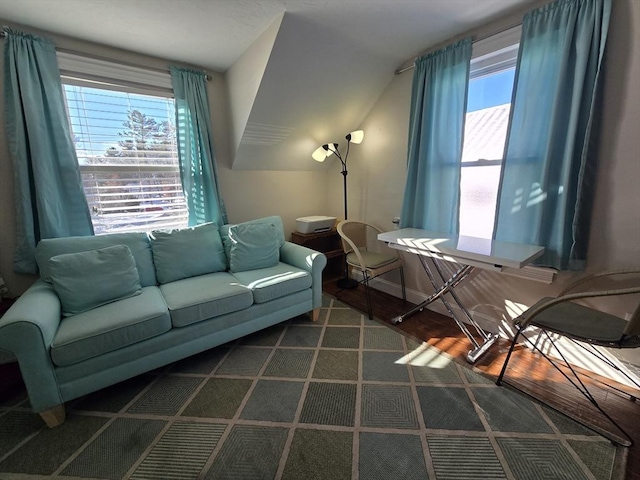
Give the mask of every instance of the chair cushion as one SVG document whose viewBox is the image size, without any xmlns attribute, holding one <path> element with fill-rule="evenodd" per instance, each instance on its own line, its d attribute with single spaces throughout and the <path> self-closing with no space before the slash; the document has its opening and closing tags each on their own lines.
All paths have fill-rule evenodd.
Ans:
<svg viewBox="0 0 640 480">
<path fill-rule="evenodd" d="M 312 287 L 312 279 L 310 274 L 304 270 L 280 262 L 275 266 L 263 269 L 238 272 L 233 274 L 241 284 L 251 289 L 253 295 L 254 303 L 263 303 L 292 294 Z"/>
<path fill-rule="evenodd" d="M 375 269 L 392 262 L 396 261 L 397 257 L 394 255 L 385 254 L 381 253 L 365 251 L 360 251 L 366 268 Z M 355 253 L 351 253 L 347 254 L 346 259 L 348 263 L 353 265 L 360 266 L 358 259 Z"/>
<path fill-rule="evenodd" d="M 171 327 L 169 312 L 158 287 L 144 287 L 140 295 L 104 305 L 83 313 L 66 318 L 61 322 L 51 347 L 51 358 L 57 366 L 67 366 L 167 332 Z"/>
<path fill-rule="evenodd" d="M 189 278 L 161 285 L 160 289 L 169 308 L 173 326 L 181 327 L 246 308 L 253 304 L 253 296 L 251 290 L 240 284 L 235 277 L 225 272 L 220 272 Z"/>
<path fill-rule="evenodd" d="M 134 256 L 139 275 L 141 286 L 155 286 L 157 282 L 149 239 L 146 233 L 124 233 L 120 234 L 110 234 L 95 236 L 79 236 L 44 239 L 39 242 L 36 249 L 36 256 L 41 278 L 46 282 L 51 283 L 49 267 L 49 259 L 54 256 L 62 254 L 80 252 L 99 249 L 115 245 L 127 245 Z"/>
<path fill-rule="evenodd" d="M 279 260 L 279 245 L 274 225 L 266 223 L 256 223 L 254 224 L 246 224 L 234 225 L 229 229 L 228 238 L 231 243 L 231 247 L 229 260 L 230 264 L 230 271 L 233 273 L 270 267 L 276 265 Z"/>
<path fill-rule="evenodd" d="M 227 270 L 227 259 L 217 225 L 209 223 L 194 227 L 167 231 L 153 231 L 150 235 L 154 263 L 159 284 L 163 284 L 190 277 Z"/>
<path fill-rule="evenodd" d="M 52 284 L 61 302 L 63 316 L 69 316 L 81 313 L 105 304 L 140 294 L 142 290 L 134 258 L 128 246 L 124 245 L 116 245 L 95 250 L 57 255 L 49 259 L 49 271 Z"/>
</svg>

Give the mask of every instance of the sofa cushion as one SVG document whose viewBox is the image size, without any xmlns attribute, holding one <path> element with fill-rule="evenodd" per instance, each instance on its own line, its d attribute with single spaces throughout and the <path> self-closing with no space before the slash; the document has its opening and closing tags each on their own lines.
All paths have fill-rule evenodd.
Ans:
<svg viewBox="0 0 640 480">
<path fill-rule="evenodd" d="M 279 260 L 279 245 L 274 226 L 271 224 L 262 223 L 264 224 L 245 224 L 232 226 L 229 230 L 229 240 L 232 244 L 229 257 L 230 269 L 232 273 L 271 267 L 277 264 Z"/>
<path fill-rule="evenodd" d="M 127 245 L 130 249 L 136 263 L 142 287 L 156 285 L 157 281 L 153 261 L 150 243 L 146 233 L 123 233 L 121 234 L 111 234 L 95 236 L 81 236 L 44 239 L 39 242 L 36 249 L 36 256 L 41 278 L 46 282 L 51 283 L 49 267 L 49 259 L 54 256 L 62 254 L 80 252 L 99 249 L 115 245 Z"/>
<path fill-rule="evenodd" d="M 234 273 L 233 275 L 239 282 L 252 290 L 254 303 L 264 303 L 280 297 L 284 297 L 293 293 L 307 289 L 312 286 L 312 276 L 306 271 L 281 262 L 275 266 L 262 269 Z"/>
<path fill-rule="evenodd" d="M 244 286 L 239 284 L 235 277 L 225 272 L 216 273 L 193 277 L 161 285 L 160 289 L 169 308 L 173 326 L 181 327 L 246 308 L 253 304 L 253 296 L 251 290 Z"/>
<path fill-rule="evenodd" d="M 61 322 L 51 347 L 51 358 L 57 366 L 67 366 L 167 332 L 171 327 L 169 312 L 158 287 L 144 287 L 140 295 L 104 305 L 80 314 L 66 318 Z"/>
<path fill-rule="evenodd" d="M 235 225 L 259 224 L 265 223 L 273 225 L 275 227 L 275 231 L 278 241 L 279 247 L 285 244 L 285 240 L 283 225 L 281 217 L 277 216 L 269 216 L 237 224 Z M 227 259 L 229 259 L 232 245 L 231 241 L 229 239 L 229 229 L 234 226 L 234 224 L 227 224 L 220 227 L 220 233 L 224 246 Z"/>
<path fill-rule="evenodd" d="M 209 223 L 194 227 L 165 231 L 153 231 L 150 235 L 154 263 L 159 284 L 163 284 L 190 277 L 227 270 L 227 259 L 217 225 Z"/>
<path fill-rule="evenodd" d="M 49 259 L 49 267 L 52 284 L 60 300 L 63 316 L 75 315 L 108 303 L 141 294 L 141 287 L 138 273 L 133 256 L 128 246 L 124 245 L 115 245 L 110 247 L 89 251 L 57 255 Z"/>
</svg>

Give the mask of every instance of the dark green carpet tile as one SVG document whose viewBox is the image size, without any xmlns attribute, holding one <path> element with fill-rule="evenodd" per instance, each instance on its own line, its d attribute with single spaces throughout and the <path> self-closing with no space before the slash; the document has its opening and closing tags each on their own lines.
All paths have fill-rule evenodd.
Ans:
<svg viewBox="0 0 640 480">
<path fill-rule="evenodd" d="M 335 425 L 354 427 L 356 394 L 357 388 L 355 384 L 320 383 L 312 382 L 309 386 L 299 422 L 303 423 L 312 424 Z"/>
<path fill-rule="evenodd" d="M 419 383 L 457 384 L 462 384 L 463 380 L 458 372 L 456 365 L 452 362 L 439 362 L 433 361 L 425 365 L 416 365 L 417 361 L 410 365 L 415 381 Z"/>
<path fill-rule="evenodd" d="M 257 383 L 251 395 L 240 416 L 241 419 L 251 420 L 293 423 L 304 385 L 304 382 L 268 380 L 260 380 Z"/>
<path fill-rule="evenodd" d="M 280 343 L 280 346 L 301 347 L 308 347 L 315 348 L 318 344 L 322 330 L 321 326 L 309 326 L 293 325 L 288 327 Z"/>
<path fill-rule="evenodd" d="M 401 352 L 377 352 L 365 351 L 363 354 L 363 381 L 370 381 L 399 382 L 409 382 L 409 377 L 407 364 L 397 362 L 402 359 L 403 355 Z"/>
<path fill-rule="evenodd" d="M 87 395 L 79 399 L 76 403 L 72 404 L 73 410 L 104 412 L 117 413 L 127 406 L 138 394 L 152 382 L 158 378 L 153 375 L 140 375 Z"/>
<path fill-rule="evenodd" d="M 327 323 L 329 325 L 361 325 L 361 315 L 360 313 L 350 309 L 332 309 L 330 316 Z"/>
<path fill-rule="evenodd" d="M 283 323 L 283 325 L 286 324 L 299 325 L 297 324 L 306 325 L 322 325 L 324 320 L 321 313 L 320 318 L 318 322 L 313 322 L 311 315 L 309 313 L 305 313 L 297 316 L 293 318 L 289 321 Z"/>
<path fill-rule="evenodd" d="M 222 359 L 228 352 L 230 348 L 224 347 L 217 347 L 184 359 L 173 364 L 171 368 L 171 373 L 178 373 L 197 374 L 208 375 L 215 369 Z"/>
<path fill-rule="evenodd" d="M 162 436 L 142 462 L 136 469 L 130 479 L 135 480 L 192 480 L 197 478 L 219 441 L 226 428 L 226 425 L 202 423 L 180 422 L 175 422 Z"/>
<path fill-rule="evenodd" d="M 244 346 L 239 347 L 235 347 L 224 360 L 216 372 L 216 374 L 223 375 L 246 376 L 254 376 L 258 374 L 271 352 L 269 348 L 263 348 Z"/>
<path fill-rule="evenodd" d="M 351 478 L 352 468 L 352 456 L 353 432 L 336 432 L 324 430 L 317 430 L 300 428 L 295 431 L 292 444 L 281 480 L 347 480 Z M 368 479 L 361 476 L 362 480 Z"/>
<path fill-rule="evenodd" d="M 552 433 L 552 429 L 546 422 L 535 407 L 534 403 L 523 396 L 506 388 L 477 388 L 472 388 L 475 398 L 492 430 L 503 432 Z"/>
<path fill-rule="evenodd" d="M 356 349 L 359 347 L 360 337 L 360 328 L 344 327 L 326 327 L 321 346 L 324 348 L 341 348 Z"/>
<path fill-rule="evenodd" d="M 80 415 L 72 415 L 64 423 L 54 429 L 44 428 L 34 437 L 12 454 L 0 463 L 0 472 L 10 472 L 45 475 L 53 474 L 68 458 L 87 441 L 107 422 L 108 418 Z"/>
<path fill-rule="evenodd" d="M 319 349 L 312 377 L 316 379 L 349 380 L 357 381 L 358 377 L 358 367 L 359 363 L 358 356 L 358 352 L 354 351 L 344 351 Z"/>
<path fill-rule="evenodd" d="M 488 377 L 480 373 L 477 373 L 468 368 L 464 368 L 463 371 L 466 379 L 468 383 L 479 384 L 495 384 L 495 380 Z"/>
<path fill-rule="evenodd" d="M 151 388 L 127 410 L 130 413 L 134 413 L 160 415 L 175 415 L 183 405 L 187 399 L 202 382 L 203 378 L 174 376 L 169 375 L 161 378 L 151 386 Z"/>
<path fill-rule="evenodd" d="M 370 433 L 360 433 L 359 456 L 359 475 L 361 479 L 374 480 L 424 480 L 428 478 L 420 435 L 413 435 Z"/>
<path fill-rule="evenodd" d="M 587 478 L 584 472 L 565 448 L 559 441 L 531 439 L 498 438 L 497 442 L 502 450 L 513 473 L 518 480 L 551 479 L 574 480 Z"/>
<path fill-rule="evenodd" d="M 596 432 L 576 422 L 564 415 L 548 407 L 543 407 L 544 412 L 558 429 L 558 430 L 564 434 L 570 434 L 592 436 L 599 436 Z"/>
<path fill-rule="evenodd" d="M 364 335 L 363 337 L 364 349 L 375 350 L 387 350 L 402 351 L 404 347 L 402 340 L 402 336 L 390 329 L 383 326 L 378 327 L 370 327 L 364 328 Z"/>
<path fill-rule="evenodd" d="M 252 380 L 248 379 L 213 378 L 208 381 L 188 405 L 182 413 L 183 416 L 218 418 L 230 419 L 233 418 L 252 383 Z"/>
<path fill-rule="evenodd" d="M 468 395 L 464 388 L 418 386 L 416 388 L 422 412 L 426 427 L 430 429 L 479 431 L 481 432 L 485 431 L 483 424 L 478 416 Z"/>
<path fill-rule="evenodd" d="M 158 420 L 145 420 L 129 418 L 117 418 L 62 471 L 62 475 L 96 478 L 103 478 L 117 480 L 122 478 L 165 426 L 166 422 Z"/>
<path fill-rule="evenodd" d="M 211 468 L 205 478 L 213 480 L 238 480 L 271 479 L 275 477 L 288 433 L 288 429 L 284 428 L 237 425 L 232 430 L 224 443 Z"/>
<path fill-rule="evenodd" d="M 410 387 L 406 386 L 368 385 L 363 385 L 362 390 L 362 403 L 361 422 L 362 426 L 378 428 L 418 429 L 419 426 Z"/>
<path fill-rule="evenodd" d="M 314 350 L 304 349 L 276 349 L 267 366 L 262 376 L 269 377 L 302 378 L 306 378 L 310 369 L 314 354 Z"/>
<path fill-rule="evenodd" d="M 596 441 L 578 440 L 573 440 L 569 439 L 568 443 L 597 479 L 607 479 L 612 478 L 615 465 L 616 449 L 608 440 L 598 436 Z"/>
<path fill-rule="evenodd" d="M 240 339 L 240 344 L 244 345 L 263 346 L 275 346 L 282 335 L 284 329 L 284 325 L 276 325 L 254 333 Z"/>
<path fill-rule="evenodd" d="M 506 478 L 504 471 L 488 438 L 472 438 L 433 436 L 428 435 L 427 440 L 437 480 L 481 479 L 494 480 Z M 550 480 L 554 477 L 548 477 L 538 472 L 538 480 Z M 564 477 L 555 477 L 559 480 Z M 515 476 L 520 480 L 522 477 Z"/>
<path fill-rule="evenodd" d="M 28 412 L 13 411 L 0 416 L 0 458 L 10 451 L 11 449 L 15 448 L 17 444 L 44 427 L 44 425 L 39 415 Z"/>
</svg>

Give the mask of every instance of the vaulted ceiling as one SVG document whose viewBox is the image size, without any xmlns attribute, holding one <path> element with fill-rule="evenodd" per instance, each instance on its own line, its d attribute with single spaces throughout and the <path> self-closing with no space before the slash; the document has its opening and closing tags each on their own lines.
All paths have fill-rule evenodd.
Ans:
<svg viewBox="0 0 640 480">
<path fill-rule="evenodd" d="M 309 155 L 322 143 L 344 141 L 345 134 L 357 128 L 393 77 L 397 68 L 428 47 L 514 11 L 533 0 L 127 0 L 0 0 L 0 18 L 55 33 L 153 56 L 200 66 L 226 75 L 228 83 L 234 148 L 233 168 L 257 170 L 309 170 L 326 168 L 325 164 L 314 162 Z"/>
</svg>

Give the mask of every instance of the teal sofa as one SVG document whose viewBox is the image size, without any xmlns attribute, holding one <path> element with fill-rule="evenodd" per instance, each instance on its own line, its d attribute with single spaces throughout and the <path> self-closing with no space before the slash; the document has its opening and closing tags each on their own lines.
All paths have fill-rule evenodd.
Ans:
<svg viewBox="0 0 640 480">
<path fill-rule="evenodd" d="M 322 301 L 322 272 L 327 262 L 323 254 L 285 240 L 281 217 L 274 216 L 219 228 L 212 224 L 169 232 L 133 233 L 42 240 L 35 249 L 41 276 L 14 304 L 0 320 L 0 349 L 10 351 L 17 359 L 32 407 L 50 427 L 63 423 L 65 416 L 64 403 L 79 397 L 308 312 L 317 320 Z"/>
</svg>

